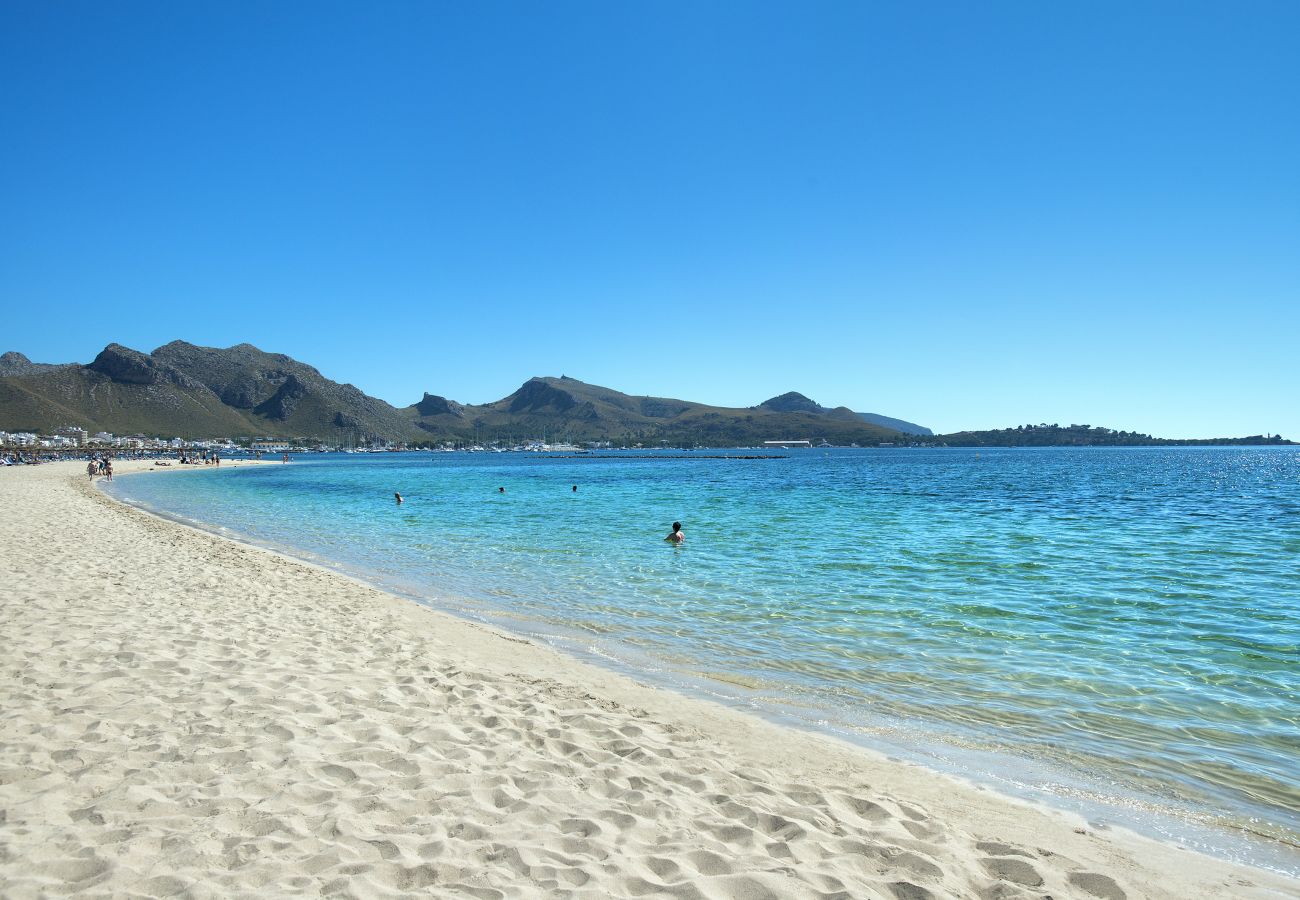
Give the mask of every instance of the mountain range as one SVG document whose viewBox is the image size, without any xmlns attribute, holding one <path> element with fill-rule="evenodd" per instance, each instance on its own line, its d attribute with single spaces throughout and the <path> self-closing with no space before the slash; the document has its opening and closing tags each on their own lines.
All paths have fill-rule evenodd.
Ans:
<svg viewBox="0 0 1300 900">
<path fill-rule="evenodd" d="M 0 430 L 49 433 L 63 426 L 152 437 L 309 439 L 333 445 L 379 441 L 417 443 L 543 440 L 677 446 L 746 446 L 770 440 L 806 440 L 837 445 L 914 442 L 919 437 L 953 446 L 1140 446 L 1182 444 L 1291 444 L 1278 435 L 1177 441 L 1085 425 L 1036 425 L 935 436 L 925 427 L 904 420 L 842 407 L 827 408 L 794 391 L 746 408 L 720 407 L 677 399 L 631 395 L 564 376 L 531 378 L 507 398 L 471 406 L 428 392 L 412 405 L 399 409 L 350 385 L 333 382 L 311 366 L 281 354 L 266 353 L 247 343 L 220 350 L 174 341 L 147 354 L 111 343 L 89 363 L 40 364 L 15 351 L 0 355 Z"/>
<path fill-rule="evenodd" d="M 668 398 L 633 396 L 564 376 L 531 378 L 512 394 L 492 403 L 470 406 L 428 392 L 413 405 L 398 409 L 348 384 L 335 383 L 307 364 L 245 344 L 218 350 L 175 341 L 146 354 L 117 344 L 110 344 L 87 365 L 35 363 L 16 351 L 0 355 L 0 430 L 48 432 L 68 424 L 96 432 L 187 438 L 234 437 L 314 438 L 329 443 L 383 441 L 558 440 L 682 445 L 733 446 L 796 438 L 840 444 L 894 441 L 909 435 L 930 435 L 930 429 L 900 419 L 822 406 L 798 393 L 788 393 L 748 408 L 730 408 Z"/>
</svg>

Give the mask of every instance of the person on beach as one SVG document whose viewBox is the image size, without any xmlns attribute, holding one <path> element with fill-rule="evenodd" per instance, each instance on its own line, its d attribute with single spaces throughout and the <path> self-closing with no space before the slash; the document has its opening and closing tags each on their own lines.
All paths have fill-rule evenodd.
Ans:
<svg viewBox="0 0 1300 900">
<path fill-rule="evenodd" d="M 684 543 L 685 538 L 681 528 L 681 523 L 676 521 L 672 523 L 672 532 L 664 540 L 674 544 L 680 544 Z"/>
<path fill-rule="evenodd" d="M 113 482 L 113 469 L 112 460 L 106 460 L 104 469 L 107 482 Z"/>
<path fill-rule="evenodd" d="M 88 462 L 87 469 L 87 474 L 92 481 L 97 472 L 98 466 L 93 458 Z"/>
</svg>

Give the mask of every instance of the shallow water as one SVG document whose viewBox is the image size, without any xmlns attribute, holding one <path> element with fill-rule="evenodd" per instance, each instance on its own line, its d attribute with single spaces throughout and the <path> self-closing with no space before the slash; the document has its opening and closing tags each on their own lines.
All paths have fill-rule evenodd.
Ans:
<svg viewBox="0 0 1300 900">
<path fill-rule="evenodd" d="M 1300 823 L 1300 451 L 1289 448 L 1072 449 L 792 451 L 786 459 L 712 459 L 696 452 L 668 456 L 550 458 L 532 454 L 399 454 L 296 457 L 294 462 L 208 476 L 122 478 L 107 489 L 147 507 L 331 564 L 444 609 L 501 624 L 655 680 L 845 736 L 1021 794 L 1294 874 Z M 688 541 L 678 548 L 661 541 L 674 519 L 682 520 Z"/>
</svg>

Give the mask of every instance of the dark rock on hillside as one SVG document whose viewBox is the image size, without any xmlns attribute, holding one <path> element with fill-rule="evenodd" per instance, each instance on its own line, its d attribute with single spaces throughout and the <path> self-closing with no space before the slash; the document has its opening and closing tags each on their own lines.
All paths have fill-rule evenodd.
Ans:
<svg viewBox="0 0 1300 900">
<path fill-rule="evenodd" d="M 115 343 L 108 345 L 86 368 L 91 371 L 97 372 L 120 384 L 136 384 L 145 385 L 157 383 L 160 379 L 160 373 L 152 358 L 140 352 Z"/>
<path fill-rule="evenodd" d="M 415 404 L 415 409 L 420 416 L 447 415 L 463 418 L 465 414 L 463 406 L 438 395 L 432 395 L 426 392 L 421 400 Z"/>
<path fill-rule="evenodd" d="M 283 381 L 274 395 L 256 407 L 255 412 L 270 419 L 282 421 L 290 417 L 297 408 L 300 400 L 308 395 L 308 387 L 290 373 Z"/>
<path fill-rule="evenodd" d="M 577 401 L 569 391 L 557 387 L 542 379 L 534 378 L 527 382 L 509 398 L 509 412 L 514 413 L 537 413 L 548 411 L 556 413 L 566 413 L 577 405 Z"/>
<path fill-rule="evenodd" d="M 191 374 L 218 395 L 225 404 L 243 412 L 255 422 L 264 416 L 274 433 L 328 437 L 339 428 L 396 441 L 414 436 L 411 423 L 396 409 L 348 384 L 340 384 L 324 377 L 317 369 L 283 354 L 268 353 L 246 343 L 223 349 L 199 347 L 177 340 L 155 350 L 153 356 Z"/>
</svg>

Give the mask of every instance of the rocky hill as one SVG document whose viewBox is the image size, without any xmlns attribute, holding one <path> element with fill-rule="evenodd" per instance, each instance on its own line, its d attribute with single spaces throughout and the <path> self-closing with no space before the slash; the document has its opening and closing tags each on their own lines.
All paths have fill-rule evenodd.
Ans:
<svg viewBox="0 0 1300 900">
<path fill-rule="evenodd" d="M 90 363 L 55 366 L 33 363 L 15 352 L 0 358 L 0 429 L 46 432 L 63 425 L 78 425 L 89 430 L 168 437 L 248 437 L 317 438 L 331 442 L 377 438 L 400 440 L 413 436 L 410 421 L 384 402 L 368 396 L 352 385 L 341 385 L 322 376 L 316 369 L 283 355 L 266 353 L 246 343 L 226 349 L 206 348 L 176 341 L 147 354 L 116 344 L 110 344 Z"/>
<path fill-rule="evenodd" d="M 804 412 L 826 415 L 842 419 L 856 419 L 908 434 L 926 436 L 934 434 L 930 428 L 903 420 L 874 413 L 855 412 L 846 407 L 830 409 L 824 407 L 802 394 L 795 392 L 790 392 L 760 403 L 760 408 L 783 412 Z"/>
<path fill-rule="evenodd" d="M 726 408 L 670 398 L 631 395 L 564 376 L 532 378 L 511 395 L 493 403 L 478 405 L 454 404 L 444 398 L 427 394 L 420 402 L 404 410 L 418 428 L 436 439 L 517 441 L 532 438 L 575 441 L 608 440 L 617 444 L 732 446 L 755 445 L 768 440 L 806 440 L 846 445 L 853 443 L 869 444 L 899 439 L 899 431 L 868 422 L 849 410 L 827 410 L 808 400 L 811 407 L 793 404 L 788 408 L 772 408 L 773 401 L 750 408 Z"/>
</svg>

